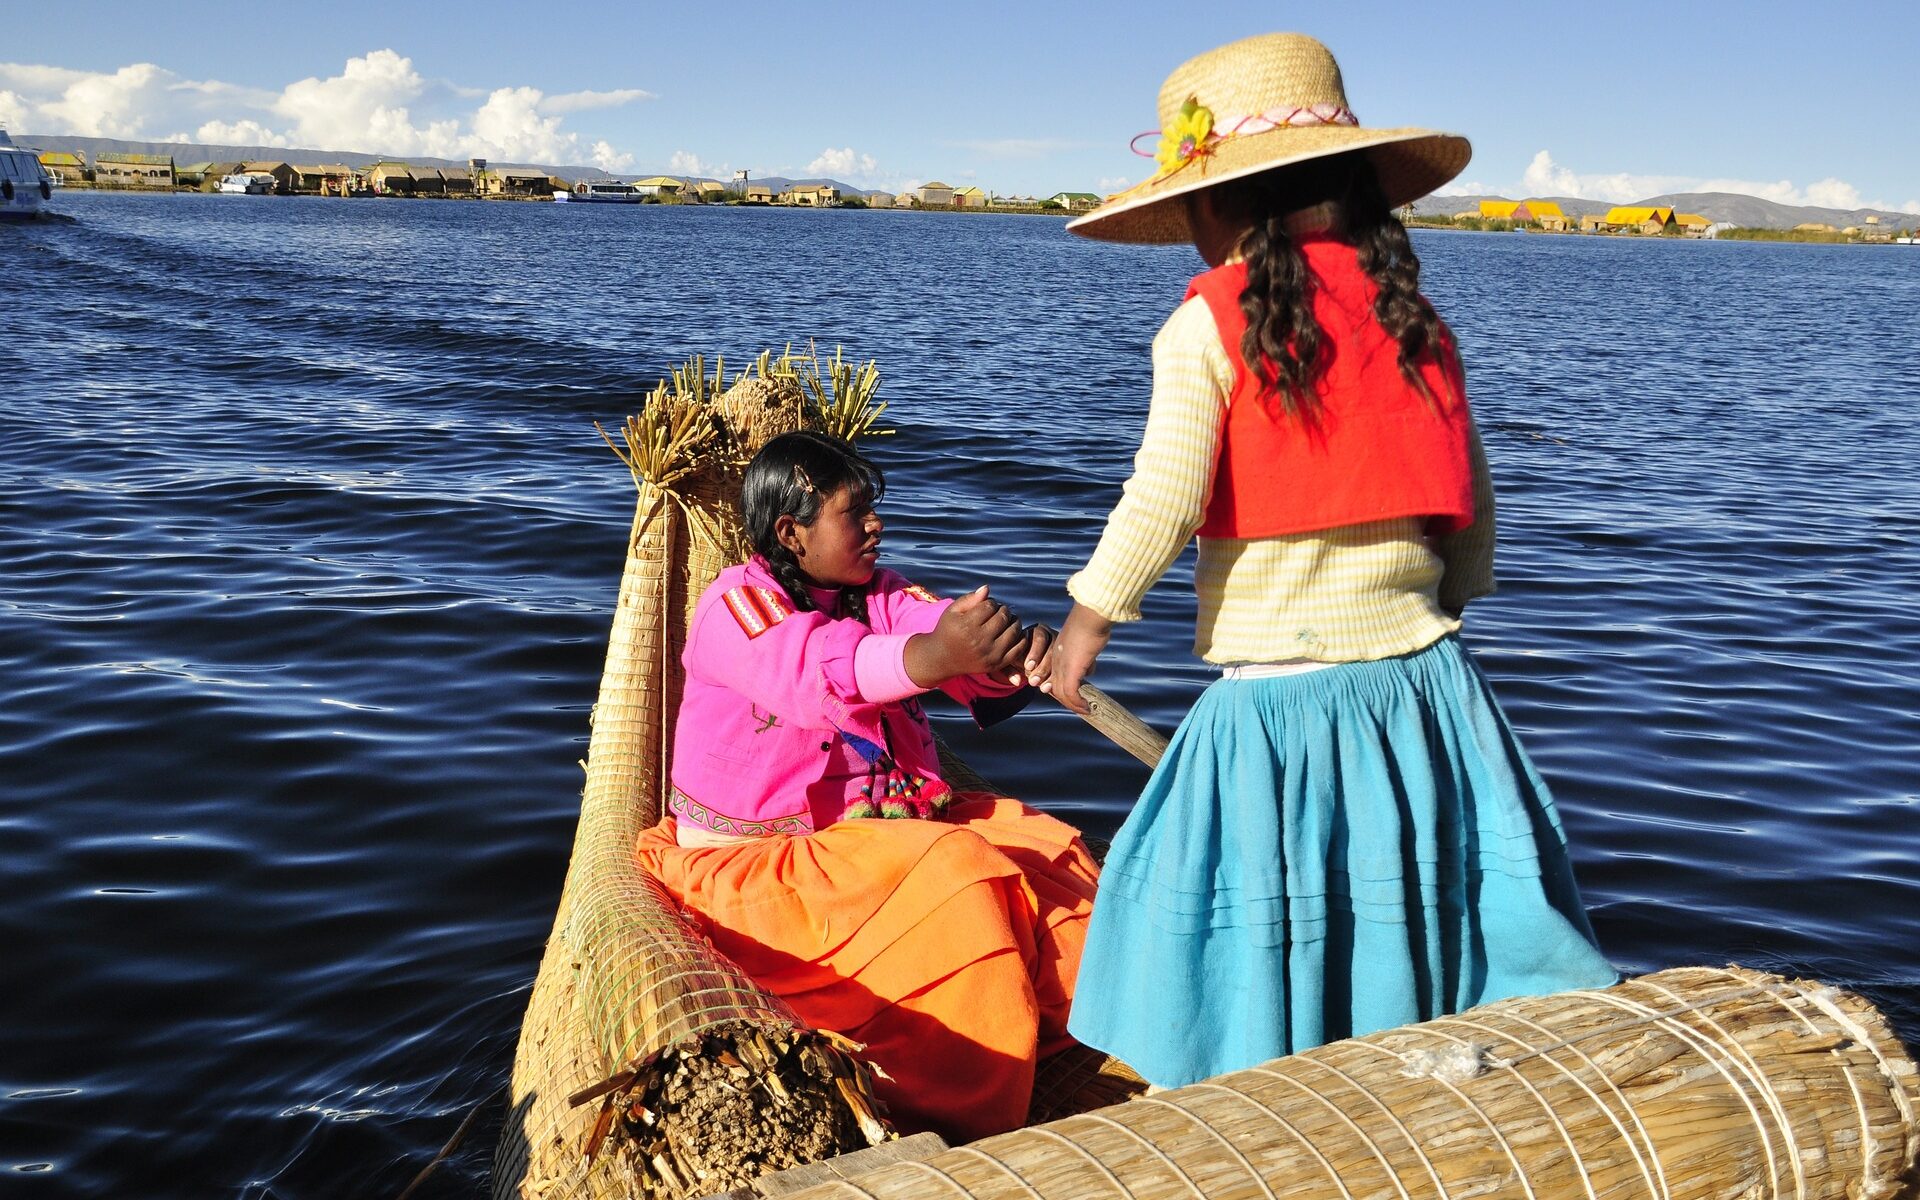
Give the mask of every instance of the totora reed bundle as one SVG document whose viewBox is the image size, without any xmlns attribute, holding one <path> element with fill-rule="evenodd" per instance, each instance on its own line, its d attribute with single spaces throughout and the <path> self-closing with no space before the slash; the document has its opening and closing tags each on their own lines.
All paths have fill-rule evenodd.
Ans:
<svg viewBox="0 0 1920 1200">
<path fill-rule="evenodd" d="M 509 1112 L 494 1164 L 495 1197 L 653 1197 L 723 1190 L 768 1171 L 859 1148 L 892 1135 L 876 1115 L 870 1077 L 844 1040 L 804 1028 L 786 1004 L 761 990 L 690 927 L 662 888 L 633 862 L 634 838 L 658 819 L 668 776 L 673 720 L 683 683 L 679 658 L 693 605 L 715 574 L 747 554 L 736 506 L 741 470 L 756 449 L 777 434 L 806 426 L 872 434 L 877 370 L 791 352 L 763 356 L 729 385 L 723 365 L 693 360 L 656 388 L 614 447 L 635 478 L 639 496 L 592 728 L 578 831 L 555 922 L 529 1002 L 509 1091 Z"/>
<path fill-rule="evenodd" d="M 1506 1000 L 1426 1023 L 1330 1044 L 1253 1068 L 791 1193 L 794 1200 L 966 1197 L 1036 1200 L 1247 1198 L 1273 1200 L 1879 1200 L 1914 1196 L 1916 1154 L 1920 1152 L 1920 1082 L 1914 1062 L 1866 1000 L 1822 985 L 1735 969 L 1678 968 L 1599 990 Z"/>
</svg>

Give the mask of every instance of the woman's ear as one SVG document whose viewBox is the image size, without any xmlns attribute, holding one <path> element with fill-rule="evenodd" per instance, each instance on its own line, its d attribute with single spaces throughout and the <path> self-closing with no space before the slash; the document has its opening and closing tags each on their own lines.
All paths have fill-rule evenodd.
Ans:
<svg viewBox="0 0 1920 1200">
<path fill-rule="evenodd" d="M 800 527 L 792 514 L 783 514 L 775 519 L 774 532 L 777 542 L 797 558 L 804 556 L 804 546 L 798 531 Z"/>
</svg>

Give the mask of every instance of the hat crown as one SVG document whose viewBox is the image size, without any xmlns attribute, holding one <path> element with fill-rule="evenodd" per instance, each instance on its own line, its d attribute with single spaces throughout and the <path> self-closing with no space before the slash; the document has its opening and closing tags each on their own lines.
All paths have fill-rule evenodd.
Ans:
<svg viewBox="0 0 1920 1200">
<path fill-rule="evenodd" d="M 1160 90 L 1158 108 L 1161 129 L 1170 128 L 1189 98 L 1212 111 L 1217 121 L 1294 108 L 1348 108 L 1341 72 L 1331 52 L 1318 40 L 1300 33 L 1277 33 L 1249 37 L 1198 55 L 1172 71 Z"/>
</svg>

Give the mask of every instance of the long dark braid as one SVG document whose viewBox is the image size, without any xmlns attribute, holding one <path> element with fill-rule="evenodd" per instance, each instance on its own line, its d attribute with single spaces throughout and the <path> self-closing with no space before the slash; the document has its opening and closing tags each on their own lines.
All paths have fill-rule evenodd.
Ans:
<svg viewBox="0 0 1920 1200">
<path fill-rule="evenodd" d="M 769 441 L 748 465 L 742 484 L 742 509 L 750 541 L 799 611 L 815 609 L 807 580 L 795 556 L 779 540 L 775 528 L 780 517 L 787 514 L 802 526 L 812 526 L 825 502 L 844 487 L 853 487 L 857 503 L 877 504 L 884 494 L 885 483 L 882 471 L 847 442 L 813 431 L 784 434 Z M 836 615 L 870 623 L 866 589 L 844 588 L 840 592 L 840 612 Z"/>
<path fill-rule="evenodd" d="M 1428 361 L 1439 361 L 1451 341 L 1446 328 L 1419 290 L 1420 263 L 1404 226 L 1388 205 L 1371 162 L 1361 153 L 1350 153 L 1288 166 L 1213 188 L 1215 210 L 1224 220 L 1246 226 L 1238 247 L 1248 266 L 1248 282 L 1239 300 L 1249 324 L 1241 346 L 1242 358 L 1265 386 L 1276 389 L 1284 414 L 1311 421 L 1320 408 L 1313 389 L 1322 370 L 1322 333 L 1313 314 L 1313 277 L 1285 224 L 1293 213 L 1331 202 L 1339 234 L 1356 246 L 1359 264 L 1377 286 L 1374 315 L 1398 345 L 1398 365 L 1403 377 L 1431 402 L 1436 400 L 1419 368 Z"/>
<path fill-rule="evenodd" d="M 1288 415 L 1312 418 L 1317 407 L 1312 388 L 1320 369 L 1321 331 L 1313 312 L 1314 280 L 1299 249 L 1285 229 L 1286 212 L 1274 212 L 1256 221 L 1241 240 L 1240 247 L 1248 266 L 1248 280 L 1239 302 L 1249 321 L 1240 349 L 1244 360 L 1266 388 L 1278 385 L 1281 406 Z"/>
</svg>

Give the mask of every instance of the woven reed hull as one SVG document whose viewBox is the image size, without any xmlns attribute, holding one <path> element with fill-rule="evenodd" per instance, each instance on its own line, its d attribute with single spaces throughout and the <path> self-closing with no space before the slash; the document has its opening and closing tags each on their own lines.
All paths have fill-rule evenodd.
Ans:
<svg viewBox="0 0 1920 1200">
<path fill-rule="evenodd" d="M 1594 992 L 1511 1001 L 1415 1027 L 1344 1042 L 1193 1086 L 1059 1120 L 805 1192 L 806 1196 L 1161 1197 L 1177 1196 L 1462 1198 L 1765 1197 L 1888 1199 L 1901 1194 L 1915 1157 L 1915 1065 L 1865 1001 L 1820 987 L 1737 971 L 1678 970 Z M 642 484 L 593 723 L 575 850 L 522 1030 L 494 1172 L 493 1196 L 617 1200 L 719 1190 L 707 1179 L 657 1169 L 658 1150 L 616 1133 L 595 1162 L 586 1155 L 608 1103 L 570 1104 L 570 1098 L 617 1074 L 711 1039 L 806 1039 L 790 1010 L 711 949 L 632 859 L 634 835 L 657 818 L 680 682 L 678 658 L 689 608 L 707 582 L 739 552 L 699 533 L 735 530 L 728 477 L 695 478 L 675 498 Z M 1049 1060 L 1036 1083 L 1035 1119 L 1077 1112 L 1139 1090 L 1126 1065 L 1084 1051 Z M 1406 1056 L 1468 1047 L 1488 1067 L 1456 1081 L 1407 1074 Z M 856 1093 L 864 1085 L 856 1068 L 840 1076 Z"/>
<path fill-rule="evenodd" d="M 1734 969 L 1682 968 L 1635 979 L 1606 990 L 1504 1001 L 1452 1017 L 1326 1046 L 1230 1075 L 796 1192 L 794 1199 L 962 1197 L 1079 1200 L 1110 1196 L 1162 1200 L 1178 1197 L 1353 1198 L 1575 1198 L 1885 1200 L 1914 1195 L 1920 1089 L 1914 1062 L 1865 1000 L 1819 985 Z"/>
<path fill-rule="evenodd" d="M 509 1087 L 507 1118 L 494 1160 L 493 1196 L 610 1200 L 678 1191 L 620 1141 L 594 1165 L 585 1156 L 604 1105 L 571 1103 L 575 1095 L 674 1046 L 752 1030 L 790 1039 L 801 1030 L 786 1004 L 762 990 L 688 925 L 664 890 L 633 862 L 634 837 L 658 818 L 682 676 L 679 656 L 692 606 L 706 582 L 738 557 L 739 545 L 705 536 L 693 523 L 704 519 L 723 532 L 738 528 L 732 510 L 738 477 L 719 468 L 695 475 L 674 496 L 641 483 L 593 719 L 579 825 L 554 924 L 529 1001 Z"/>
</svg>

